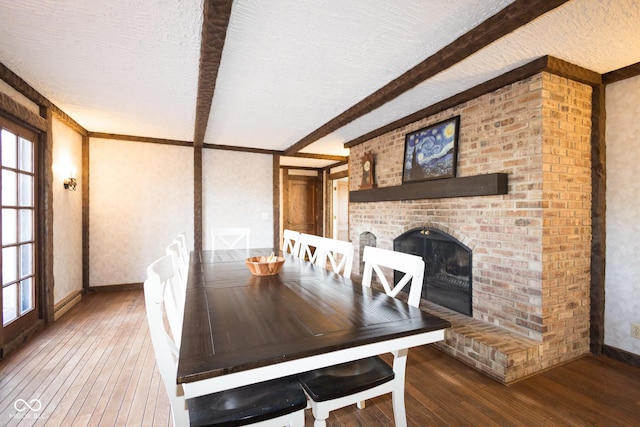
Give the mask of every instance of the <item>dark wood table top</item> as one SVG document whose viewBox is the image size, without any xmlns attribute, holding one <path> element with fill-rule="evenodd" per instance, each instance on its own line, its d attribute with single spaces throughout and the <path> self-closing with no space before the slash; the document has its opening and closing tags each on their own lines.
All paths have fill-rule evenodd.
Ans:
<svg viewBox="0 0 640 427">
<path fill-rule="evenodd" d="M 187 288 L 184 319 L 177 378 L 178 383 L 187 383 L 267 366 L 420 333 L 441 330 L 450 326 L 448 322 L 370 288 L 363 289 L 360 284 L 289 255 L 280 273 L 274 276 L 253 277 L 244 263 L 245 251 L 203 251 L 192 253 Z M 271 252 L 256 250 L 250 256 Z"/>
</svg>

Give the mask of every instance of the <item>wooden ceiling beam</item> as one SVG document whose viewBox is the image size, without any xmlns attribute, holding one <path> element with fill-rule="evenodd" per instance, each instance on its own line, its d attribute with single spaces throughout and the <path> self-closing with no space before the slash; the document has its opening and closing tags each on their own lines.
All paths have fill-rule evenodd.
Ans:
<svg viewBox="0 0 640 427">
<path fill-rule="evenodd" d="M 312 159 L 327 160 L 342 162 L 348 162 L 348 156 L 328 155 L 324 154 L 306 153 L 296 153 L 292 155 L 287 156 L 289 157 L 306 158 Z"/>
<path fill-rule="evenodd" d="M 199 147 L 203 145 L 211 108 L 218 73 L 230 18 L 233 0 L 205 0 L 204 7 L 201 45 L 195 120 L 194 139 L 194 146 Z"/>
<path fill-rule="evenodd" d="M 379 136 L 427 117 L 477 98 L 481 96 L 544 71 L 593 86 L 601 83 L 602 79 L 600 74 L 550 56 L 543 56 L 531 62 L 441 101 L 431 105 L 358 137 L 345 143 L 345 148 L 351 148 Z"/>
<path fill-rule="evenodd" d="M 40 107 L 48 108 L 63 122 L 80 134 L 84 136 L 88 135 L 88 131 L 84 128 L 48 99 L 36 90 L 11 70 L 2 63 L 0 61 L 0 80 L 3 80 L 13 88 L 32 102 Z"/>
<path fill-rule="evenodd" d="M 626 67 L 607 73 L 603 75 L 603 84 L 610 84 L 622 80 L 640 75 L 640 63 L 636 63 Z"/>
<path fill-rule="evenodd" d="M 397 78 L 320 127 L 285 150 L 285 155 L 290 155 L 299 151 L 312 143 L 378 108 L 431 77 L 449 68 L 497 40 L 546 13 L 565 3 L 569 0 L 516 0 L 516 1 L 440 50 Z"/>
</svg>

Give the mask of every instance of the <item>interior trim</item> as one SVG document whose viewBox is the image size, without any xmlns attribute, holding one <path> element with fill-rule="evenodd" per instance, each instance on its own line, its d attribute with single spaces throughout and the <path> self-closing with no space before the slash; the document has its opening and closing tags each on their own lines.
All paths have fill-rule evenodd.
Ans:
<svg viewBox="0 0 640 427">
<path fill-rule="evenodd" d="M 3 115 L 35 128 L 40 131 L 43 132 L 47 130 L 47 124 L 46 119 L 34 113 L 4 93 L 0 93 L 0 110 Z"/>
<path fill-rule="evenodd" d="M 37 91 L 21 78 L 2 63 L 0 61 L 0 80 L 3 80 L 20 93 L 39 106 L 51 109 L 53 113 L 60 118 L 60 120 L 82 135 L 86 135 L 87 131 L 63 111 Z"/>
<path fill-rule="evenodd" d="M 87 293 L 97 293 L 117 291 L 143 290 L 143 282 L 137 282 L 139 283 L 118 284 L 110 285 L 92 286 L 88 289 Z"/>
<path fill-rule="evenodd" d="M 603 349 L 603 355 L 615 360 L 619 361 L 632 366 L 640 368 L 640 356 L 633 353 L 628 352 L 624 350 L 613 347 L 604 344 Z"/>
<path fill-rule="evenodd" d="M 594 354 L 602 354 L 605 335 L 605 307 L 606 289 L 605 282 L 606 260 L 606 141 L 606 112 L 605 108 L 606 94 L 606 88 L 604 84 L 593 86 L 592 98 L 591 131 L 591 163 L 592 203 L 591 207 L 592 231 L 590 262 L 590 285 L 589 289 L 590 307 L 590 323 L 589 327 L 590 341 L 590 351 Z"/>
<path fill-rule="evenodd" d="M 74 292 L 62 300 L 58 303 L 54 305 L 54 321 L 56 321 L 63 315 L 82 300 L 82 296 L 83 292 L 79 290 Z"/>
<path fill-rule="evenodd" d="M 272 188 L 273 186 L 272 201 L 273 207 L 272 211 L 273 219 L 273 246 L 274 250 L 280 248 L 281 237 L 280 234 L 280 214 L 281 210 L 280 201 L 280 156 L 274 155 L 272 159 Z"/>
<path fill-rule="evenodd" d="M 0 347 L 0 360 L 6 357 L 11 353 L 19 348 L 32 337 L 40 331 L 45 328 L 45 321 L 42 319 L 38 319 L 33 325 L 22 333 L 17 337 L 11 341 L 2 344 L 2 347 Z"/>
<path fill-rule="evenodd" d="M 350 148 L 396 129 L 410 124 L 422 119 L 436 114 L 494 91 L 511 84 L 545 71 L 588 84 L 594 85 L 601 83 L 601 76 L 589 70 L 547 55 L 537 59 L 495 78 L 485 82 L 395 121 L 366 134 L 345 143 L 345 148 Z"/>
<path fill-rule="evenodd" d="M 42 168 L 41 204 L 39 208 L 43 214 L 36 214 L 37 220 L 41 220 L 42 228 L 40 236 L 41 240 L 41 247 L 39 251 L 41 257 L 41 277 L 43 282 L 41 285 L 41 310 L 42 318 L 47 322 L 52 322 L 54 319 L 54 288 L 55 284 L 54 265 L 54 232 L 53 185 L 54 181 L 53 172 L 53 110 L 50 108 L 41 107 L 42 113 L 46 116 L 47 124 L 47 131 L 41 135 L 43 146 L 41 151 L 42 157 L 40 164 Z"/>
<path fill-rule="evenodd" d="M 607 73 L 603 75 L 603 84 L 609 84 L 613 83 L 640 75 L 640 62 L 623 68 Z"/>
<path fill-rule="evenodd" d="M 198 83 L 195 118 L 194 145 L 199 146 L 203 144 L 210 113 L 216 82 L 227 31 L 230 19 L 233 0 L 209 0 L 204 2 L 204 7 Z"/>
<path fill-rule="evenodd" d="M 534 20 L 540 16 L 564 4 L 568 0 L 516 0 L 516 1 L 449 44 L 420 63 L 351 107 L 285 150 L 285 156 L 297 152 L 312 143 L 378 108 L 429 78 L 451 67 L 497 40 Z"/>
<path fill-rule="evenodd" d="M 90 183 L 91 179 L 90 168 L 90 136 L 82 136 L 81 158 L 82 168 L 81 176 L 82 182 L 81 206 L 82 236 L 82 286 L 85 291 L 89 288 L 90 284 Z"/>
<path fill-rule="evenodd" d="M 88 134 L 89 138 L 106 139 L 128 141 L 160 144 L 180 146 L 193 147 L 193 143 L 190 141 L 184 141 L 167 139 L 150 137 L 137 136 L 118 134 L 107 133 L 101 132 L 89 132 Z"/>
</svg>

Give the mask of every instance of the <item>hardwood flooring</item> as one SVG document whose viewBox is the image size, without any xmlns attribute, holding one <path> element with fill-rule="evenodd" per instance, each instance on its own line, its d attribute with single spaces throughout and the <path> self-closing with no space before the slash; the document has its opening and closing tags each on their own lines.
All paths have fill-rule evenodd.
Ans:
<svg viewBox="0 0 640 427">
<path fill-rule="evenodd" d="M 171 426 L 169 403 L 157 369 L 146 324 L 143 291 L 124 291 L 89 295 L 78 305 L 24 346 L 0 362 L 0 425 L 94 426 Z M 406 388 L 408 426 L 640 426 L 640 370 L 605 357 L 588 356 L 509 386 L 504 386 L 430 346 L 410 350 Z M 349 407 L 332 413 L 327 423 L 329 427 L 366 426 L 393 426 L 393 416 L 390 395 L 368 401 L 365 410 Z M 313 421 L 310 412 L 306 419 L 306 427 L 312 427 Z"/>
</svg>

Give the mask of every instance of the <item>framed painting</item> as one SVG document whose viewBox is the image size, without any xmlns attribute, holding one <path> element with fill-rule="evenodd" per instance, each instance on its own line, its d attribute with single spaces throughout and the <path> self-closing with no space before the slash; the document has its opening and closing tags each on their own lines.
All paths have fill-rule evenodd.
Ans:
<svg viewBox="0 0 640 427">
<path fill-rule="evenodd" d="M 457 151 L 460 116 L 456 116 L 452 118 L 406 134 L 405 139 L 403 174 L 403 183 L 456 177 Z"/>
</svg>

